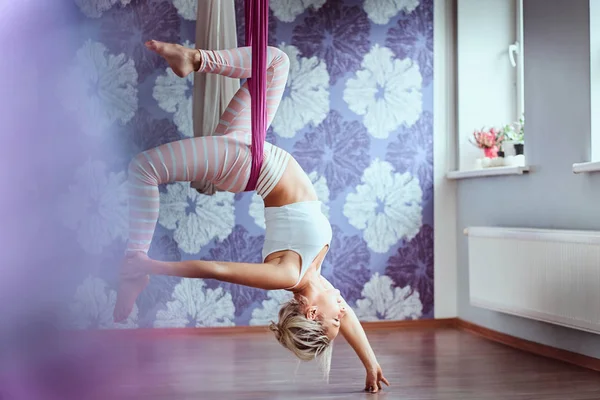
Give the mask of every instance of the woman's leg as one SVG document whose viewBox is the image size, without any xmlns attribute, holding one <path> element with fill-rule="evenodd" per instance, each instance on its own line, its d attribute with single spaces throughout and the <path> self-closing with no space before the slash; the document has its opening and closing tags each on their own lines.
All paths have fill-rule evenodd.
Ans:
<svg viewBox="0 0 600 400">
<path fill-rule="evenodd" d="M 250 113 L 251 105 L 250 94 L 245 83 L 233 97 L 224 113 L 216 130 L 217 135 L 187 139 L 163 145 L 140 154 L 131 162 L 129 170 L 130 190 L 130 230 L 128 251 L 148 251 L 158 216 L 159 203 L 158 184 L 176 181 L 206 181 L 214 183 L 219 189 L 235 193 L 243 191 L 249 176 L 251 157 L 248 147 L 250 143 L 249 135 L 251 119 Z M 178 45 L 152 41 L 147 43 L 148 47 L 162 55 L 180 76 L 193 70 L 205 73 L 216 73 L 234 78 L 249 78 L 251 73 L 251 47 L 216 51 L 194 50 Z M 274 117 L 286 84 L 289 68 L 289 60 L 286 54 L 276 48 L 268 47 L 267 95 L 268 121 L 269 125 Z"/>
<path fill-rule="evenodd" d="M 223 74 L 233 78 L 245 79 L 250 77 L 252 59 L 250 46 L 231 50 L 215 51 L 199 50 L 201 61 L 200 72 Z M 282 51 L 273 47 L 268 47 L 267 62 L 267 78 L 266 91 L 267 113 L 267 128 L 270 126 L 275 116 L 287 83 L 289 68 L 289 57 Z M 247 82 L 244 82 L 225 110 L 215 130 L 215 134 L 225 134 L 235 131 L 251 132 L 251 98 Z"/>
<path fill-rule="evenodd" d="M 222 50 L 202 50 L 192 49 L 176 44 L 161 42 L 152 40 L 145 44 L 149 49 L 156 52 L 164 58 L 175 73 L 180 77 L 184 77 L 193 72 L 218 74 L 235 79 L 246 79 L 251 77 L 252 57 L 251 47 L 245 47 Z M 290 63 L 288 55 L 276 47 L 268 46 L 267 51 L 267 86 L 266 90 L 267 104 L 267 128 L 271 124 L 276 113 L 286 86 L 289 72 Z M 251 99 L 247 84 L 244 83 L 230 102 L 223 114 L 215 131 L 217 135 L 224 134 L 234 131 L 244 131 L 249 132 L 251 128 Z"/>
<path fill-rule="evenodd" d="M 159 185 L 174 182 L 185 182 L 197 180 L 212 182 L 221 189 L 235 193 L 244 191 L 250 171 L 251 159 L 249 148 L 243 144 L 244 134 L 233 133 L 227 136 L 213 136 L 192 138 L 168 143 L 138 154 L 130 163 L 128 172 L 129 186 L 129 237 L 127 252 L 148 252 L 159 215 Z"/>
<path fill-rule="evenodd" d="M 123 269 L 136 258 L 132 257 L 137 253 L 147 254 L 153 237 L 159 214 L 159 185 L 177 181 L 203 180 L 214 183 L 217 187 L 236 193 L 244 190 L 250 173 L 251 160 L 249 148 L 241 143 L 244 133 L 224 136 L 197 137 L 168 143 L 138 154 L 130 163 L 128 172 L 129 194 L 129 235 Z M 148 283 L 148 276 L 127 277 L 121 275 L 114 315 L 115 322 L 123 321 L 129 315 L 138 296 Z"/>
<path fill-rule="evenodd" d="M 158 185 L 169 182 L 202 180 L 214 183 L 219 189 L 232 192 L 240 192 L 245 189 L 249 176 L 251 163 L 249 130 L 250 122 L 250 98 L 247 85 L 243 85 L 231 101 L 220 122 L 217 131 L 228 136 L 212 136 L 187 139 L 166 144 L 144 152 L 135 157 L 129 166 L 130 216 L 129 241 L 127 247 L 127 253 L 141 252 L 147 253 L 155 230 L 159 211 L 159 196 Z M 236 78 L 249 78 L 251 70 L 251 55 L 250 48 L 219 51 L 196 51 L 177 45 L 149 41 L 148 47 L 162 55 L 178 75 L 184 76 L 194 70 L 201 72 L 222 74 Z M 273 118 L 285 87 L 290 62 L 286 55 L 278 49 L 270 48 L 267 87 L 269 124 Z M 116 321 L 125 319 L 129 314 L 138 295 L 149 282 L 145 276 L 134 279 L 121 279 L 114 316 Z"/>
</svg>

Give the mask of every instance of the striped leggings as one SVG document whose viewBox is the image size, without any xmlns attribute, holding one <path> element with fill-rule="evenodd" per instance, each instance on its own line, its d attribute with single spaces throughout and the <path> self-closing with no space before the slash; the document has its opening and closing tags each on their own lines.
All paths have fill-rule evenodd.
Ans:
<svg viewBox="0 0 600 400">
<path fill-rule="evenodd" d="M 251 161 L 251 99 L 247 84 L 245 82 L 233 97 L 221 118 L 213 136 L 196 137 L 173 142 L 140 153 L 129 164 L 129 238 L 126 251 L 138 251 L 147 252 L 150 246 L 159 214 L 159 192 L 158 185 L 178 181 L 200 181 L 211 182 L 219 190 L 237 193 L 245 190 L 250 175 Z M 251 47 L 245 47 L 228 50 L 214 51 L 200 50 L 202 61 L 198 72 L 213 73 L 240 79 L 249 78 L 251 71 Z M 286 54 L 277 48 L 269 47 L 267 57 L 267 127 L 272 122 L 286 86 L 289 69 L 289 60 Z M 263 162 L 256 190 L 259 195 L 266 197 L 280 179 L 291 155 L 277 147 L 265 142 Z"/>
</svg>

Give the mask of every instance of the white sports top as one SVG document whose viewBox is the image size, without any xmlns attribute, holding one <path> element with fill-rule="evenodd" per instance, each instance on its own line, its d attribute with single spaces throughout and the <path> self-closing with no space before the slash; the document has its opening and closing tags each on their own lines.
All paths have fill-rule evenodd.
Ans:
<svg viewBox="0 0 600 400">
<path fill-rule="evenodd" d="M 299 279 L 292 288 L 300 282 L 310 265 L 326 245 L 330 245 L 332 237 L 332 228 L 326 216 L 322 213 L 320 201 L 304 201 L 280 207 L 265 207 L 265 217 L 266 229 L 264 245 L 262 252 L 263 260 L 271 254 L 279 251 L 290 250 L 299 254 L 301 258 L 301 267 Z"/>
</svg>

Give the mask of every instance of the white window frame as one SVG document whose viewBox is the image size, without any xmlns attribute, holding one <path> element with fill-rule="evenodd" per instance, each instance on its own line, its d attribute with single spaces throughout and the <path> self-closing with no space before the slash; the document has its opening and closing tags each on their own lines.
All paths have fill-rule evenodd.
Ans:
<svg viewBox="0 0 600 400">
<path fill-rule="evenodd" d="M 596 172 L 600 171 L 600 0 L 589 0 L 589 24 L 590 46 L 590 127 L 590 147 L 589 161 L 585 162 L 581 162 L 573 164 L 573 173 Z"/>
<path fill-rule="evenodd" d="M 524 55 L 523 32 L 523 0 L 485 0 L 458 0 L 457 5 L 457 84 L 458 100 L 456 145 L 457 149 L 457 164 L 454 171 L 447 173 L 447 178 L 456 179 L 513 174 L 522 174 L 530 170 L 527 166 L 475 169 L 475 161 L 481 151 L 469 143 L 469 134 L 480 125 L 489 127 L 494 126 L 499 127 L 517 120 L 524 114 Z M 491 35 L 493 46 L 483 57 L 500 62 L 506 61 L 507 65 L 493 65 L 487 78 L 484 73 L 475 85 L 470 78 L 477 62 L 474 51 L 486 50 L 484 42 L 473 36 L 473 32 L 479 29 L 478 24 L 488 29 L 492 29 L 495 15 L 503 14 L 491 12 L 485 13 L 487 7 L 498 7 L 505 13 L 499 17 L 514 24 L 514 36 L 506 44 L 506 51 L 500 50 L 503 46 L 501 37 L 506 34 L 501 31 L 495 36 Z M 499 100 L 504 106 L 491 106 L 487 109 L 478 109 L 478 97 L 485 98 L 485 94 L 498 89 L 498 87 L 505 88 L 500 91 L 505 100 Z M 502 81 L 489 79 L 490 74 L 496 75 L 493 67 L 504 72 L 498 75 Z M 512 146 L 508 146 L 507 155 L 513 154 Z M 505 26 L 498 25 L 499 29 L 507 30 Z M 485 16 L 491 16 L 489 20 L 485 21 Z M 504 8 L 504 1 L 510 8 Z M 514 74 L 507 68 L 514 68 Z M 461 45 L 461 36 L 465 41 Z"/>
<path fill-rule="evenodd" d="M 516 26 L 517 30 L 516 32 L 517 42 L 515 45 L 519 53 L 516 61 L 517 75 L 517 106 L 516 115 L 519 116 L 524 115 L 525 111 L 525 104 L 524 95 L 525 91 L 524 70 L 524 29 L 523 6 L 523 0 L 515 0 L 516 16 Z"/>
</svg>

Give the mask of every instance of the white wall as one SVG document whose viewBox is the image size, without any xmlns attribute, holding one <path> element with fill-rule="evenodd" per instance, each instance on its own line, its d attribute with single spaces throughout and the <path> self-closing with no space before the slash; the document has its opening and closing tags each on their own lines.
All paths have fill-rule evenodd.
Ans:
<svg viewBox="0 0 600 400">
<path fill-rule="evenodd" d="M 454 53 L 455 47 L 454 21 L 455 15 L 455 0 L 434 0 L 434 7 L 434 195 L 434 314 L 435 318 L 452 318 L 457 316 L 457 288 L 456 195 L 456 183 L 446 179 L 445 175 L 455 164 L 455 118 L 456 114 Z"/>
</svg>

